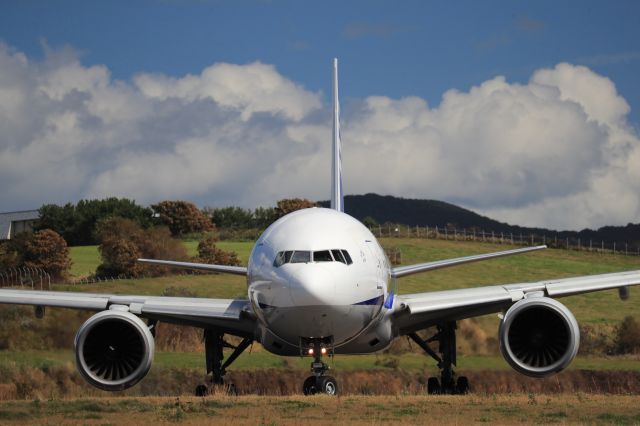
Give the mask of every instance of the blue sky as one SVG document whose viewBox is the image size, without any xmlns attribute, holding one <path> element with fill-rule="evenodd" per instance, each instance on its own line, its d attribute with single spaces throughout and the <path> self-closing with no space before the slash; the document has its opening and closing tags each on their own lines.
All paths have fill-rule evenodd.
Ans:
<svg viewBox="0 0 640 426">
<path fill-rule="evenodd" d="M 331 58 L 339 57 L 345 192 L 359 195 L 368 192 L 449 201 L 513 224 L 573 229 L 640 222 L 640 44 L 640 1 L 464 1 L 458 2 L 390 1 L 45 1 L 1 1 L 0 7 L 0 180 L 4 185 L 2 211 L 37 208 L 44 203 L 62 203 L 107 196 L 131 197 L 144 205 L 166 199 L 188 199 L 202 206 L 267 206 L 284 197 L 329 198 L 329 180 Z"/>
<path fill-rule="evenodd" d="M 342 96 L 361 97 L 376 94 L 398 97 L 412 95 L 424 97 L 431 104 L 438 103 L 442 94 L 452 88 L 463 90 L 499 74 L 514 82 L 526 82 L 534 70 L 561 62 L 585 65 L 614 81 L 618 90 L 631 105 L 633 122 L 640 122 L 640 85 L 637 80 L 640 70 L 640 1 L 470 1 L 448 2 L 420 1 L 210 1 L 4 1 L 0 18 L 0 39 L 33 57 L 42 56 L 43 40 L 54 48 L 69 45 L 80 51 L 84 64 L 107 64 L 116 79 L 127 79 L 138 72 L 160 72 L 175 76 L 194 73 L 215 62 L 248 63 L 256 60 L 275 65 L 280 72 L 311 90 L 327 92 L 327 62 L 336 55 L 341 59 Z"/>
</svg>

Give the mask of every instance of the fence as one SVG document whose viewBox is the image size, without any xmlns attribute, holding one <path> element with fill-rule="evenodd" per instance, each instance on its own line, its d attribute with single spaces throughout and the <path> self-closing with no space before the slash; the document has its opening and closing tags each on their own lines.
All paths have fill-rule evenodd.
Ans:
<svg viewBox="0 0 640 426">
<path fill-rule="evenodd" d="M 29 288 L 33 290 L 48 290 L 51 286 L 51 279 L 49 274 L 41 268 L 29 267 L 23 267 L 19 268 L 10 268 L 4 271 L 0 271 L 0 287 L 12 287 L 19 286 L 23 288 Z"/>
<path fill-rule="evenodd" d="M 640 244 L 624 242 L 611 242 L 575 239 L 566 237 L 562 238 L 557 235 L 510 233 L 479 230 L 478 228 L 462 229 L 447 227 L 411 226 L 388 223 L 369 228 L 378 237 L 400 237 L 438 239 L 460 241 L 472 241 L 525 246 L 544 245 L 555 248 L 573 250 L 586 251 L 611 254 L 640 256 Z"/>
</svg>

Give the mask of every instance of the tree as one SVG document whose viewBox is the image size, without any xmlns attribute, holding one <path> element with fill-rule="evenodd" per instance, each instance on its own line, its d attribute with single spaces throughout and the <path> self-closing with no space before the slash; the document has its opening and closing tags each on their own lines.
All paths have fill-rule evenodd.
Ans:
<svg viewBox="0 0 640 426">
<path fill-rule="evenodd" d="M 237 207 L 223 207 L 225 208 L 210 209 L 211 217 L 216 227 L 221 228 L 241 228 L 246 229 L 254 227 L 254 219 L 253 214 L 250 210 Z"/>
<path fill-rule="evenodd" d="M 115 217 L 104 221 L 99 225 L 99 234 L 101 241 L 99 248 L 103 261 L 96 271 L 96 275 L 103 277 L 127 276 L 138 277 L 145 273 L 155 276 L 167 274 L 170 270 L 166 267 L 141 265 L 137 262 L 137 258 L 144 258 L 178 260 L 185 260 L 187 256 L 186 251 L 181 241 L 173 238 L 168 228 L 163 226 L 144 229 L 138 224 L 129 219 Z"/>
<path fill-rule="evenodd" d="M 253 214 L 254 218 L 254 224 L 256 228 L 264 229 L 271 225 L 274 221 L 278 219 L 278 216 L 275 208 L 270 207 L 268 208 L 259 207 L 255 209 Z"/>
<path fill-rule="evenodd" d="M 63 206 L 52 204 L 43 205 L 39 210 L 40 218 L 36 229 L 52 229 L 61 235 L 71 245 L 90 245 L 98 243 L 97 228 L 98 223 L 111 217 L 122 217 L 130 219 L 145 228 L 151 226 L 152 213 L 150 209 L 139 206 L 132 200 L 113 197 L 99 200 L 80 200 L 76 205 L 69 203 Z"/>
<path fill-rule="evenodd" d="M 225 251 L 217 247 L 216 244 L 217 240 L 213 234 L 206 234 L 198 245 L 198 256 L 193 260 L 199 263 L 215 264 L 219 265 L 240 266 L 240 261 L 234 251 Z"/>
<path fill-rule="evenodd" d="M 295 198 L 293 199 L 282 199 L 277 202 L 277 206 L 275 210 L 278 218 L 282 217 L 288 214 L 297 210 L 319 206 L 314 202 L 307 199 Z"/>
<path fill-rule="evenodd" d="M 192 203 L 185 201 L 164 201 L 151 206 L 155 213 L 159 215 L 160 221 L 168 227 L 174 236 L 197 232 L 204 232 L 213 230 L 214 226 L 210 219 L 203 213 Z"/>
<path fill-rule="evenodd" d="M 371 216 L 365 216 L 367 217 L 363 218 L 362 222 L 366 227 L 370 229 L 376 228 L 380 225 L 379 224 L 376 219 Z"/>
<path fill-rule="evenodd" d="M 13 243 L 12 255 L 18 267 L 39 268 L 49 273 L 52 279 L 59 280 L 66 278 L 71 267 L 72 262 L 69 256 L 69 250 L 66 242 L 59 234 L 52 230 L 48 229 L 43 229 L 32 234 L 24 233 L 20 234 Z"/>
</svg>

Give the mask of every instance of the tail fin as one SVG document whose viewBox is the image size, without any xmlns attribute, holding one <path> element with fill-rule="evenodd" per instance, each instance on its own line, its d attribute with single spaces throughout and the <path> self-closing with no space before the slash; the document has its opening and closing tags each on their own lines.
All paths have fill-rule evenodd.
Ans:
<svg viewBox="0 0 640 426">
<path fill-rule="evenodd" d="M 334 57 L 333 64 L 333 139 L 332 162 L 332 181 L 331 208 L 338 211 L 343 212 L 344 210 L 343 196 L 342 179 L 341 154 L 340 128 L 339 117 L 338 82 L 338 60 Z"/>
</svg>

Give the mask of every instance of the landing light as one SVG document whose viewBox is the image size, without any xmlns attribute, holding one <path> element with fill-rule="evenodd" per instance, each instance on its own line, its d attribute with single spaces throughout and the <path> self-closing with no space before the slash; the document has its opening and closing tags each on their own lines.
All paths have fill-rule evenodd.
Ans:
<svg viewBox="0 0 640 426">
<path fill-rule="evenodd" d="M 314 349 L 313 348 L 309 348 L 308 350 L 308 354 L 311 355 L 315 354 L 314 353 Z"/>
<path fill-rule="evenodd" d="M 321 354 L 325 355 L 327 353 L 327 349 L 323 347 L 321 349 Z"/>
</svg>

